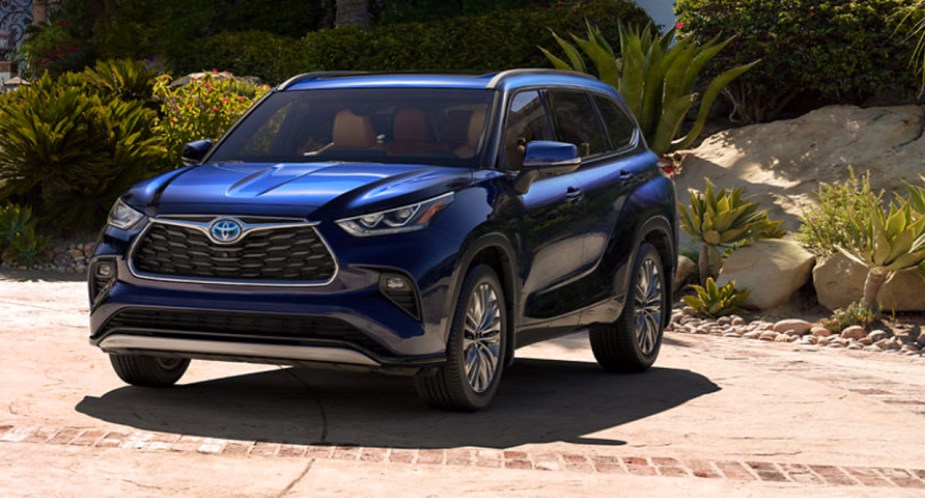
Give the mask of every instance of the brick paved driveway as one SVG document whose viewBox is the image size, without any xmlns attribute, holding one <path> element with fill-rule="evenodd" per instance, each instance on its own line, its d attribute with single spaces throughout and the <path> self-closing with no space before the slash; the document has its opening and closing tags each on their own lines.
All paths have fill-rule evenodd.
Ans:
<svg viewBox="0 0 925 498">
<path fill-rule="evenodd" d="M 268 366 L 194 362 L 180 387 L 163 391 L 126 387 L 113 374 L 104 355 L 87 345 L 85 290 L 81 282 L 32 282 L 0 277 L 0 442 L 0 496 L 317 496 L 321 495 L 434 496 L 511 494 L 520 496 L 711 495 L 916 496 L 925 494 L 925 383 L 921 361 L 883 354 L 802 351 L 793 346 L 692 335 L 669 335 L 657 368 L 644 375 L 614 376 L 598 370 L 582 334 L 521 350 L 491 409 L 474 415 L 430 411 L 420 404 L 408 379 Z"/>
</svg>

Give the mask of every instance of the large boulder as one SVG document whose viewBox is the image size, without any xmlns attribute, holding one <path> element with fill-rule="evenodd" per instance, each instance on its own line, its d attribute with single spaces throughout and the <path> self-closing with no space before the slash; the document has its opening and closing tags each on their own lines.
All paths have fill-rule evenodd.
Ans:
<svg viewBox="0 0 925 498">
<path fill-rule="evenodd" d="M 813 281 L 819 303 L 829 309 L 844 308 L 862 298 L 867 272 L 865 267 L 841 254 L 837 253 L 819 262 L 813 270 Z M 915 271 L 897 272 L 885 282 L 878 295 L 878 301 L 884 311 L 925 311 L 925 280 Z"/>
<path fill-rule="evenodd" d="M 749 289 L 750 295 L 743 305 L 750 308 L 769 309 L 786 304 L 797 291 L 809 281 L 815 257 L 794 241 L 779 239 L 758 240 L 753 245 L 740 248 L 733 252 L 725 261 L 717 281 L 717 285 L 724 285 L 733 280 L 737 289 Z"/>
<path fill-rule="evenodd" d="M 830 106 L 816 110 L 794 119 L 742 127 L 723 131 L 705 139 L 699 147 L 686 152 L 682 163 L 683 173 L 677 180 L 680 202 L 687 202 L 686 189 L 692 188 L 703 191 L 706 177 L 719 187 L 741 187 L 768 211 L 772 219 L 783 221 L 789 230 L 799 229 L 799 215 L 815 201 L 819 182 L 831 183 L 846 180 L 851 166 L 858 175 L 870 170 L 873 191 L 884 189 L 889 192 L 903 189 L 904 182 L 917 182 L 925 167 L 925 108 L 916 105 L 889 107 Z M 696 248 L 687 233 L 681 233 L 681 248 Z"/>
</svg>

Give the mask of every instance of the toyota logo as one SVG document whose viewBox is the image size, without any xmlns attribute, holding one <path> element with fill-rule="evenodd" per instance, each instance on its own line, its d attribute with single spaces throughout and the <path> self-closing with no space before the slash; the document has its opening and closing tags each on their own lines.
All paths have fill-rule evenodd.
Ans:
<svg viewBox="0 0 925 498">
<path fill-rule="evenodd" d="M 216 242 L 225 243 L 229 243 L 233 242 L 241 237 L 243 231 L 241 226 L 237 221 L 226 219 L 215 221 L 210 230 L 211 236 Z"/>
</svg>

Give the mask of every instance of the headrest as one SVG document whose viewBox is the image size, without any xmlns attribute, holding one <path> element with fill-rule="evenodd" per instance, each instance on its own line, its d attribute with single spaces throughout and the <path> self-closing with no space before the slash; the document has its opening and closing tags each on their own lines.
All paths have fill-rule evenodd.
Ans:
<svg viewBox="0 0 925 498">
<path fill-rule="evenodd" d="M 376 136 L 369 117 L 355 115 L 349 110 L 341 110 L 335 117 L 332 133 L 333 143 L 334 148 L 373 148 L 376 144 Z"/>
<path fill-rule="evenodd" d="M 426 117 L 423 111 L 413 108 L 408 108 L 397 111 L 394 117 L 393 136 L 394 141 L 401 142 L 426 142 L 429 137 Z"/>
<path fill-rule="evenodd" d="M 467 138 L 467 145 L 474 148 L 476 147 L 479 139 L 485 126 L 486 116 L 486 109 L 482 108 L 473 112 L 469 122 Z"/>
</svg>

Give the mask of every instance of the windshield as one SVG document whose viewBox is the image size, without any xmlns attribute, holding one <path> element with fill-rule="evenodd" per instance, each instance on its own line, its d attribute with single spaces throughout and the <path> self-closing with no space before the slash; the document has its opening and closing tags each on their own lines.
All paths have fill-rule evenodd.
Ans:
<svg viewBox="0 0 925 498">
<path fill-rule="evenodd" d="M 347 89 L 282 91 L 270 96 L 227 136 L 209 159 L 216 162 L 326 162 L 330 161 L 421 164 L 477 168 L 490 103 L 493 94 L 492 90 L 403 88 L 399 89 L 382 89 L 355 88 Z"/>
</svg>

